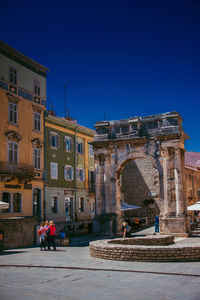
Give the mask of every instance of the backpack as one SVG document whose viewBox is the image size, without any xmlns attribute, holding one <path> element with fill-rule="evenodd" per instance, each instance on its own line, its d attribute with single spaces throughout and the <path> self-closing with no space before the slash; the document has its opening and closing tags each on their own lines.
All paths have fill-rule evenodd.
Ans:
<svg viewBox="0 0 200 300">
<path fill-rule="evenodd" d="M 126 227 L 126 232 L 129 233 L 130 233 L 131 229 L 131 228 L 128 224 Z"/>
<path fill-rule="evenodd" d="M 42 233 L 42 232 L 39 228 L 38 233 L 39 237 Z"/>
</svg>

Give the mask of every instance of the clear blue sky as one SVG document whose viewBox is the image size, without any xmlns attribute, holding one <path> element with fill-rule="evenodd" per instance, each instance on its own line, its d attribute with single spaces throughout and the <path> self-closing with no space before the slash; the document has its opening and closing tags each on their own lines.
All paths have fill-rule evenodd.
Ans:
<svg viewBox="0 0 200 300">
<path fill-rule="evenodd" d="M 77 119 L 78 123 L 91 128 L 96 122 L 104 119 L 111 120 L 128 118 L 132 116 L 143 116 L 172 111 L 178 111 L 183 119 L 183 128 L 190 138 L 186 143 L 186 149 L 190 151 L 200 151 L 200 12 L 200 0 L 113 0 L 90 1 L 86 0 L 46 1 L 22 1 L 1 1 L 0 20 L 0 39 L 50 69 L 47 82 L 48 109 L 51 102 L 57 115 L 64 116 L 64 83 L 71 82 L 67 89 L 67 103 L 71 118 Z"/>
</svg>

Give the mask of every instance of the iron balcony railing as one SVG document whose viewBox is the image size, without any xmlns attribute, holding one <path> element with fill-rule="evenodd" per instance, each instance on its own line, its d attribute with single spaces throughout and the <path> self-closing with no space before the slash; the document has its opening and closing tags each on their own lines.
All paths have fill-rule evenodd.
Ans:
<svg viewBox="0 0 200 300">
<path fill-rule="evenodd" d="M 46 106 L 46 99 L 45 99 L 40 96 L 30 92 L 16 85 L 1 78 L 0 79 L 0 88 L 2 88 L 13 94 L 19 95 L 20 96 L 28 100 L 44 106 Z"/>
<path fill-rule="evenodd" d="M 33 177 L 34 175 L 34 170 L 33 165 L 32 165 L 21 163 L 12 164 L 7 162 L 0 162 L 0 174 L 3 175 L 15 175 L 22 176 Z"/>
</svg>

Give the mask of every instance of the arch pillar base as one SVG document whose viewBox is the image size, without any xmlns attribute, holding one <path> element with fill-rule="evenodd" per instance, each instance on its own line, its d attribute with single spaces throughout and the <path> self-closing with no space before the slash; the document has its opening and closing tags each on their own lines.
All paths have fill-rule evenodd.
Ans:
<svg viewBox="0 0 200 300">
<path fill-rule="evenodd" d="M 120 215 L 113 213 L 108 213 L 106 214 L 96 215 L 93 222 L 93 232 L 96 233 L 100 233 L 106 236 L 118 236 L 120 233 L 121 235 L 121 223 L 122 225 L 121 215 Z"/>
<path fill-rule="evenodd" d="M 187 237 L 189 233 L 190 229 L 189 230 L 190 226 L 188 218 L 185 216 L 177 216 L 175 217 L 165 216 L 160 218 L 160 234 L 169 235 L 167 234 L 173 235 L 177 237 Z"/>
</svg>

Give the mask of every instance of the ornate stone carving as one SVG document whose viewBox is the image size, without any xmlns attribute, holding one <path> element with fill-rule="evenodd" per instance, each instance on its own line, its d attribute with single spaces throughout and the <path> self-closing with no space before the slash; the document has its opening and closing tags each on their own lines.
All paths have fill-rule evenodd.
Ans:
<svg viewBox="0 0 200 300">
<path fill-rule="evenodd" d="M 33 146 L 38 148 L 42 148 L 43 146 L 43 142 L 38 138 L 34 139 L 32 141 Z"/>
<path fill-rule="evenodd" d="M 20 134 L 13 130 L 12 131 L 8 131 L 4 134 L 9 138 L 7 139 L 17 142 L 19 142 L 22 138 Z"/>
</svg>

